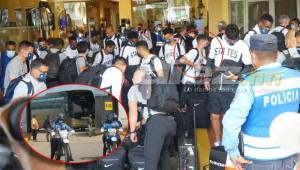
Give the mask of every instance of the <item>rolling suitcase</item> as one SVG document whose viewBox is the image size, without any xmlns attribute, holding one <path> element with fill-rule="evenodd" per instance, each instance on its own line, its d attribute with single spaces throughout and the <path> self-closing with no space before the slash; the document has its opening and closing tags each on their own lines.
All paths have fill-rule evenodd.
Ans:
<svg viewBox="0 0 300 170">
<path fill-rule="evenodd" d="M 179 141 L 178 151 L 179 161 L 179 170 L 196 170 L 197 164 L 197 150 L 195 146 L 195 143 L 193 139 L 188 139 L 184 138 Z"/>
<path fill-rule="evenodd" d="M 128 155 L 129 163 L 131 167 L 130 170 L 143 170 L 145 167 L 144 149 L 144 147 L 143 146 L 138 146 L 130 150 Z"/>
<path fill-rule="evenodd" d="M 107 157 L 106 157 L 99 161 L 98 166 L 99 164 L 99 170 L 123 170 L 125 169 L 126 157 L 126 152 L 125 148 L 121 147 L 119 147 L 114 153 Z"/>
<path fill-rule="evenodd" d="M 186 90 L 189 96 L 188 95 L 187 108 L 187 115 L 189 121 L 187 122 L 192 122 L 194 123 L 189 123 L 189 126 L 185 128 L 187 128 L 188 135 L 186 135 L 182 138 L 178 138 L 178 157 L 179 161 L 178 162 L 178 166 L 179 170 L 197 170 L 199 169 L 198 164 L 198 151 L 196 146 L 197 143 L 195 135 L 195 131 L 197 127 L 197 113 L 198 115 L 200 110 L 201 111 L 200 107 L 204 105 L 205 105 L 206 101 L 207 98 L 197 91 L 196 92 L 197 89 L 196 85 L 191 85 L 189 88 L 192 90 Z M 199 96 L 194 96 L 197 95 Z M 196 100 L 199 99 L 201 100 Z"/>
</svg>

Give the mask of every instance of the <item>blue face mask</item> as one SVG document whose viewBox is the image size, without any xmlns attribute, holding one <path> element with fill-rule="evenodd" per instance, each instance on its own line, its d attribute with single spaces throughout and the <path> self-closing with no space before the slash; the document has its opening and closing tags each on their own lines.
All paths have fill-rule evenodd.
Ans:
<svg viewBox="0 0 300 170">
<path fill-rule="evenodd" d="M 260 30 L 261 34 L 268 34 L 269 33 L 269 29 L 263 28 L 261 29 Z"/>
<path fill-rule="evenodd" d="M 43 73 L 39 75 L 38 81 L 41 82 L 45 82 L 47 78 L 47 74 L 45 73 Z"/>
<path fill-rule="evenodd" d="M 172 43 L 172 40 L 170 39 L 165 39 L 165 42 L 168 44 Z"/>
<path fill-rule="evenodd" d="M 46 51 L 48 49 L 41 46 L 39 48 L 40 51 Z"/>
<path fill-rule="evenodd" d="M 297 50 L 298 54 L 300 54 L 300 46 L 296 48 L 298 49 Z"/>
<path fill-rule="evenodd" d="M 7 57 L 11 58 L 15 56 L 16 52 L 14 51 L 12 51 L 8 50 L 7 52 L 6 50 Z"/>
<path fill-rule="evenodd" d="M 28 58 L 28 60 L 32 60 L 34 55 L 31 53 L 29 53 L 28 56 L 27 60 Z"/>
</svg>

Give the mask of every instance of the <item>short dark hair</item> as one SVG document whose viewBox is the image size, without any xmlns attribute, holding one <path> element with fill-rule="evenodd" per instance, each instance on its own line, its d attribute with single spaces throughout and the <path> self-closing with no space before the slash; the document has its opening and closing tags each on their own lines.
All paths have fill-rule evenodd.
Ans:
<svg viewBox="0 0 300 170">
<path fill-rule="evenodd" d="M 45 62 L 43 62 L 45 61 L 39 58 L 37 59 L 36 59 L 32 62 L 30 66 L 31 70 L 34 69 L 38 69 L 42 66 L 46 66 Z"/>
<path fill-rule="evenodd" d="M 22 49 L 26 49 L 30 47 L 31 47 L 35 46 L 30 42 L 25 40 L 26 41 L 22 41 L 20 42 L 18 48 L 19 46 L 19 50 Z"/>
<path fill-rule="evenodd" d="M 8 46 L 16 46 L 16 43 L 13 41 L 7 41 L 5 44 L 6 48 Z"/>
<path fill-rule="evenodd" d="M 47 41 L 46 38 L 42 37 L 38 39 L 38 43 L 41 42 L 46 42 Z"/>
<path fill-rule="evenodd" d="M 165 28 L 163 31 L 163 35 L 170 34 L 174 34 L 174 30 L 170 28 Z"/>
<path fill-rule="evenodd" d="M 295 33 L 295 37 L 296 37 L 300 36 L 300 31 L 298 31 Z"/>
<path fill-rule="evenodd" d="M 225 30 L 225 33 L 226 37 L 232 40 L 237 40 L 239 37 L 239 29 L 237 25 L 235 24 L 231 24 L 227 25 L 227 26 Z"/>
<path fill-rule="evenodd" d="M 115 57 L 112 62 L 113 65 L 120 64 L 127 65 L 126 59 L 122 57 Z"/>
<path fill-rule="evenodd" d="M 136 44 L 136 48 L 142 47 L 146 49 L 149 49 L 148 45 L 146 41 L 138 41 Z"/>
<path fill-rule="evenodd" d="M 266 20 L 267 21 L 271 22 L 273 25 L 274 20 L 272 16 L 269 14 L 266 13 L 262 15 L 260 19 L 260 21 Z"/>
<path fill-rule="evenodd" d="M 62 46 L 63 48 L 64 44 L 64 43 L 63 39 L 59 38 L 54 38 L 52 41 L 53 46 L 56 47 Z"/>
<path fill-rule="evenodd" d="M 70 36 L 68 39 L 69 42 L 73 41 L 77 41 L 76 37 L 74 36 Z"/>
<path fill-rule="evenodd" d="M 209 38 L 207 34 L 199 34 L 197 37 L 197 42 L 199 42 L 201 40 L 209 40 Z"/>
<path fill-rule="evenodd" d="M 109 40 L 105 42 L 105 47 L 115 47 L 117 45 L 113 42 L 115 41 Z"/>
<path fill-rule="evenodd" d="M 81 54 L 86 52 L 89 48 L 89 43 L 85 41 L 80 41 L 77 45 L 77 49 L 78 53 L 80 53 Z"/>
<path fill-rule="evenodd" d="M 91 39 L 92 37 L 96 37 L 100 34 L 96 31 L 92 31 L 91 34 Z"/>
<path fill-rule="evenodd" d="M 130 39 L 137 39 L 138 37 L 138 33 L 135 31 L 132 31 L 128 32 L 127 38 Z"/>
</svg>

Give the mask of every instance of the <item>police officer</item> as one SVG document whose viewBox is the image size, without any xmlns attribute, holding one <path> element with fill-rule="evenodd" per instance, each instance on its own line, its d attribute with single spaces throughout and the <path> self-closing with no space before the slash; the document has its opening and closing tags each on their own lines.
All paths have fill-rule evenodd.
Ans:
<svg viewBox="0 0 300 170">
<path fill-rule="evenodd" d="M 142 110 L 144 120 L 141 122 L 146 122 L 146 135 L 144 141 L 145 168 L 145 170 L 155 170 L 159 169 L 166 170 L 171 170 L 170 158 L 168 148 L 172 139 L 176 132 L 176 122 L 174 121 L 174 117 L 168 115 L 168 114 L 155 111 L 146 107 L 140 110 Z M 143 88 L 138 84 L 150 85 L 146 83 L 145 78 L 147 75 L 144 70 L 137 70 L 134 75 L 132 80 L 134 84 L 130 89 L 128 94 L 130 129 L 130 137 L 132 142 L 137 142 L 137 137 L 136 130 L 141 124 L 137 122 L 138 118 L 138 103 L 141 103 L 143 105 L 147 105 L 147 101 L 145 100 L 146 94 L 143 93 L 138 89 Z"/>
<path fill-rule="evenodd" d="M 252 62 L 256 71 L 247 77 L 240 83 L 235 97 L 223 120 L 223 144 L 230 157 L 237 169 L 256 170 L 266 169 L 271 170 L 292 170 L 295 164 L 297 157 L 295 152 L 287 150 L 281 147 L 275 142 L 271 140 L 269 130 L 271 124 L 274 119 L 285 112 L 298 112 L 300 99 L 299 97 L 300 89 L 300 72 L 283 67 L 276 61 L 278 54 L 277 38 L 273 35 L 252 35 L 250 41 L 250 46 Z M 244 149 L 244 154 L 245 158 L 241 156 L 238 147 L 238 135 L 241 129 L 243 133 Z"/>
</svg>

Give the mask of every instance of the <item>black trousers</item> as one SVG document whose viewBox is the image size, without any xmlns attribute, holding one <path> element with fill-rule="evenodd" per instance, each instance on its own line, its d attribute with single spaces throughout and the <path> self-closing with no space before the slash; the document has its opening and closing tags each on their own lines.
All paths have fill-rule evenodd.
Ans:
<svg viewBox="0 0 300 170">
<path fill-rule="evenodd" d="M 61 143 L 61 139 L 56 138 L 52 138 L 50 141 L 51 149 L 51 159 L 55 158 L 54 157 L 55 152 L 58 150 Z"/>
<path fill-rule="evenodd" d="M 145 170 L 171 170 L 171 168 L 170 157 L 168 148 L 170 144 L 171 141 L 176 133 L 176 123 L 174 119 L 174 117 L 162 115 L 153 115 L 147 120 L 146 127 L 146 134 L 144 144 L 145 166 Z"/>
<path fill-rule="evenodd" d="M 32 129 L 32 132 L 33 140 L 36 140 L 38 132 L 38 129 Z"/>
</svg>

